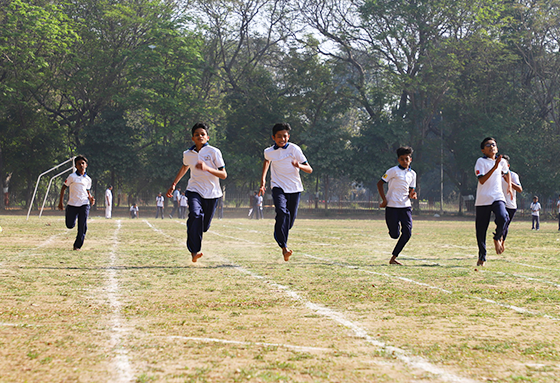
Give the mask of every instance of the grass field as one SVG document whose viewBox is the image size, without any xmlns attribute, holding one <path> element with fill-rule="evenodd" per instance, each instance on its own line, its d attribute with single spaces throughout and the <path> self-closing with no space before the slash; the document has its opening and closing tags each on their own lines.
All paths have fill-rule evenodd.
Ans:
<svg viewBox="0 0 560 383">
<path fill-rule="evenodd" d="M 85 247 L 79 252 L 71 251 L 75 230 L 66 230 L 61 215 L 48 217 L 0 216 L 0 331 L 0 382 L 476 382 L 560 382 L 560 234 L 555 223 L 543 223 L 539 232 L 531 231 L 529 222 L 513 222 L 505 253 L 499 256 L 489 252 L 487 267 L 476 269 L 476 247 L 473 222 L 416 220 L 412 238 L 400 258 L 405 267 L 387 265 L 394 243 L 381 220 L 298 220 L 289 240 L 295 254 L 285 263 L 272 237 L 273 220 L 215 219 L 203 242 L 204 257 L 193 264 L 185 246 L 185 221 L 91 217 Z"/>
</svg>

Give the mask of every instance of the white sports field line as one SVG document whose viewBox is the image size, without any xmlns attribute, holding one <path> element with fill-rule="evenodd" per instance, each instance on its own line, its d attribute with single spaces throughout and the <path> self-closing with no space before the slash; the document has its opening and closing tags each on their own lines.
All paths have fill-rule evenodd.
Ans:
<svg viewBox="0 0 560 383">
<path fill-rule="evenodd" d="M 124 323 L 121 311 L 122 309 L 122 304 L 120 300 L 119 283 L 115 265 L 117 261 L 117 251 L 119 244 L 118 236 L 121 228 L 121 220 L 116 220 L 117 227 L 113 235 L 112 242 L 112 247 L 109 253 L 109 264 L 106 270 L 107 276 L 106 285 L 107 297 L 112 310 L 110 319 L 111 327 L 111 345 L 116 354 L 114 362 L 116 371 L 118 375 L 116 379 L 117 382 L 131 382 L 134 378 L 134 373 L 128 357 L 128 351 L 123 344 L 123 339 L 130 333 L 131 329 L 123 324 Z"/>
<path fill-rule="evenodd" d="M 300 346 L 287 344 L 275 343 L 254 342 L 236 341 L 223 339 L 209 338 L 190 337 L 182 336 L 168 336 L 163 338 L 171 339 L 188 340 L 205 343 L 218 343 L 239 345 L 252 346 L 279 347 L 293 350 L 303 352 L 332 352 L 334 349 L 316 347 L 306 346 Z"/>
<path fill-rule="evenodd" d="M 352 269 L 366 273 L 382 276 L 393 279 L 397 279 L 422 286 L 449 294 L 453 293 L 452 291 L 444 289 L 440 287 L 413 280 L 409 278 L 391 275 L 392 274 L 382 273 L 361 269 L 360 267 L 336 262 L 326 258 L 316 257 L 308 254 L 298 253 L 306 257 L 330 263 L 336 266 Z M 534 311 L 521 307 L 498 302 L 490 299 L 475 296 L 466 294 L 466 297 L 494 305 L 510 309 L 519 313 L 540 316 L 555 321 L 560 321 L 560 318 L 544 313 Z"/>
<path fill-rule="evenodd" d="M 362 339 L 378 348 L 386 350 L 402 362 L 411 367 L 436 375 L 441 379 L 448 382 L 472 383 L 476 381 L 456 375 L 428 362 L 422 358 L 409 355 L 405 350 L 388 345 L 371 337 L 364 328 L 358 324 L 347 319 L 344 314 L 324 306 L 307 301 L 301 295 L 285 286 L 268 279 L 232 262 L 224 257 L 219 257 L 230 265 L 236 270 L 252 277 L 262 282 L 266 286 L 277 289 L 283 292 L 291 298 L 303 304 L 307 308 L 315 313 L 332 320 L 352 330 L 355 336 Z M 238 238 L 223 235 L 221 236 L 242 240 Z"/>
</svg>

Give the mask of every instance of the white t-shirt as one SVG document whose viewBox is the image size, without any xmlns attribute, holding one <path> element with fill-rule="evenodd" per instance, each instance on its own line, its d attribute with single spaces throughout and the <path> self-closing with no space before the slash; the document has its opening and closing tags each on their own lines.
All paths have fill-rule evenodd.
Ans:
<svg viewBox="0 0 560 383">
<path fill-rule="evenodd" d="M 173 194 L 173 201 L 179 201 L 181 194 L 182 193 L 178 190 L 175 190 Z"/>
<path fill-rule="evenodd" d="M 139 209 L 136 205 L 136 208 L 135 206 L 131 206 L 130 208 L 130 212 L 132 212 L 136 213 L 140 210 Z"/>
<path fill-rule="evenodd" d="M 263 198 L 262 196 L 258 196 L 257 205 L 257 206 L 262 207 L 263 203 Z"/>
<path fill-rule="evenodd" d="M 76 171 L 68 176 L 64 184 L 66 186 L 69 188 L 69 194 L 68 205 L 78 207 L 89 204 L 88 194 L 87 191 L 91 189 L 92 183 L 91 179 L 85 172 L 84 175 L 79 175 Z"/>
<path fill-rule="evenodd" d="M 156 206 L 159 207 L 164 207 L 164 198 L 165 197 L 157 195 L 159 196 L 156 196 Z"/>
<path fill-rule="evenodd" d="M 207 171 L 203 171 L 196 168 L 196 165 L 199 160 L 203 161 L 209 168 L 218 169 L 225 167 L 225 163 L 220 150 L 212 146 L 205 144 L 198 153 L 195 145 L 183 153 L 183 165 L 189 166 L 191 173 L 187 188 L 188 191 L 196 192 L 206 199 L 218 198 L 222 196 L 222 190 L 220 186 L 219 178 L 213 175 Z"/>
<path fill-rule="evenodd" d="M 400 208 L 411 207 L 411 202 L 409 197 L 410 189 L 416 187 L 416 172 L 410 168 L 404 169 L 397 165 L 387 170 L 381 179 L 388 184 L 388 190 L 386 195 L 387 203 L 387 207 Z"/>
<path fill-rule="evenodd" d="M 531 211 L 533 216 L 539 216 L 540 214 L 541 206 L 539 202 L 532 202 L 530 206 Z"/>
<path fill-rule="evenodd" d="M 560 200 L 558 200 L 557 205 L 557 206 L 559 210 L 559 215 L 560 213 Z"/>
<path fill-rule="evenodd" d="M 475 206 L 484 206 L 491 205 L 496 201 L 506 201 L 502 184 L 502 174 L 507 174 L 509 171 L 507 161 L 501 160 L 498 167 L 486 181 L 483 185 L 477 181 L 477 191 L 476 195 Z M 485 156 L 478 159 L 475 165 L 475 174 L 478 178 L 485 175 L 491 170 L 496 161 Z"/>
<path fill-rule="evenodd" d="M 281 188 L 286 193 L 292 193 L 301 192 L 304 190 L 300 175 L 300 169 L 293 166 L 292 161 L 296 160 L 301 164 L 306 163 L 307 160 L 301 149 L 297 144 L 289 143 L 283 148 L 279 148 L 274 145 L 264 150 L 264 155 L 265 159 L 271 161 L 270 167 L 271 171 L 271 184 L 272 188 L 277 187 Z"/>
<path fill-rule="evenodd" d="M 513 189 L 512 188 L 513 200 L 511 197 L 507 192 L 507 183 L 503 177 L 502 178 L 502 185 L 503 191 L 506 201 L 506 208 L 513 209 L 517 209 L 516 194 L 517 192 Z M 520 180 L 518 174 L 512 171 L 510 171 L 511 179 L 512 184 L 515 184 L 521 186 Z"/>
<path fill-rule="evenodd" d="M 180 206 L 183 207 L 187 207 L 188 205 L 188 199 L 186 195 L 180 195 L 179 200 Z"/>
<path fill-rule="evenodd" d="M 106 189 L 106 193 L 105 194 L 106 198 L 106 202 L 108 205 L 112 205 L 113 196 L 111 191 L 110 189 Z"/>
</svg>

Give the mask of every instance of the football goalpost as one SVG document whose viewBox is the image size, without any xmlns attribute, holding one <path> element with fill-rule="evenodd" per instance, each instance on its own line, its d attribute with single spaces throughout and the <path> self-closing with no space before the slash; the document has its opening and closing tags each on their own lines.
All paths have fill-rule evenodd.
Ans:
<svg viewBox="0 0 560 383">
<path fill-rule="evenodd" d="M 66 169 L 51 177 L 47 188 L 42 206 L 39 215 L 41 217 L 48 195 L 51 186 L 54 179 L 69 171 L 75 171 L 74 162 L 75 156 L 69 159 L 46 171 L 40 174 L 37 180 L 36 184 L 30 205 L 28 211 L 27 216 L 27 220 L 28 220 L 34 201 L 37 191 L 38 187 L 41 177 L 53 171 L 70 162 L 71 162 L 71 167 Z"/>
</svg>

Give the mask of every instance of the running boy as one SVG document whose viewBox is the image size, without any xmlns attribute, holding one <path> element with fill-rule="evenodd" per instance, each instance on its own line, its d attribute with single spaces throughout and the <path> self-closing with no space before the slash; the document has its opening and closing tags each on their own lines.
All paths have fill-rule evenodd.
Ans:
<svg viewBox="0 0 560 383">
<path fill-rule="evenodd" d="M 510 174 L 507 162 L 502 160 L 502 156 L 497 156 L 498 148 L 494 138 L 488 137 L 481 142 L 480 148 L 484 156 L 478 159 L 475 165 L 475 173 L 478 179 L 475 204 L 476 212 L 476 235 L 479 248 L 477 266 L 484 266 L 486 259 L 486 236 L 492 212 L 495 214 L 496 231 L 493 237 L 496 253 L 501 254 L 504 250 L 503 239 L 504 229 L 508 223 L 509 217 L 506 208 L 506 195 L 503 190 L 506 189 L 507 197 L 511 199 L 513 195 Z M 502 174 L 506 183 L 506 187 L 502 188 Z"/>
<path fill-rule="evenodd" d="M 295 144 L 289 142 L 291 128 L 288 123 L 278 123 L 273 126 L 272 135 L 275 144 L 264 150 L 264 160 L 260 187 L 258 195 L 263 196 L 266 190 L 266 176 L 270 166 L 271 172 L 271 181 L 272 193 L 276 214 L 274 232 L 274 237 L 282 251 L 284 260 L 288 261 L 293 252 L 287 246 L 289 231 L 293 226 L 296 218 L 300 199 L 300 195 L 303 189 L 299 171 L 301 170 L 311 174 L 313 170 L 309 164 L 300 147 Z"/>
<path fill-rule="evenodd" d="M 399 239 L 392 253 L 389 264 L 403 265 L 396 259 L 411 237 L 412 228 L 411 199 L 417 199 L 416 189 L 416 174 L 410 167 L 412 160 L 413 148 L 406 146 L 397 149 L 398 165 L 388 169 L 381 179 L 377 183 L 378 192 L 382 200 L 380 204 L 380 208 L 386 208 L 385 213 L 386 223 L 389 230 L 390 237 L 394 239 Z M 385 195 L 384 188 L 384 183 L 388 183 L 388 188 L 387 195 Z"/>
<path fill-rule="evenodd" d="M 91 178 L 87 176 L 86 171 L 88 164 L 86 157 L 80 155 L 75 158 L 74 163 L 76 172 L 69 175 L 61 189 L 59 202 L 58 206 L 59 210 L 64 210 L 63 201 L 65 190 L 69 188 L 69 197 L 65 215 L 65 221 L 67 228 L 71 229 L 76 226 L 76 219 L 78 220 L 77 231 L 77 235 L 73 247 L 74 250 L 80 250 L 84 242 L 87 229 L 87 220 L 89 215 L 90 205 L 94 205 L 95 200 L 90 193 L 92 182 Z"/>
<path fill-rule="evenodd" d="M 517 192 L 522 192 L 522 186 L 518 174 L 510 170 L 510 174 L 512 190 L 512 198 L 506 198 L 506 210 L 508 213 L 509 219 L 507 223 L 504 228 L 503 235 L 503 240 L 502 245 L 505 251 L 505 242 L 509 231 L 509 227 L 512 221 L 517 210 L 517 206 L 516 195 Z M 504 195 L 507 194 L 507 182 L 503 176 L 502 179 L 502 186 L 504 193 Z M 510 166 L 510 157 L 507 155 L 503 155 L 502 158 L 507 161 L 508 169 Z"/>
<path fill-rule="evenodd" d="M 191 253 L 193 263 L 203 256 L 201 249 L 203 233 L 209 229 L 217 204 L 218 200 L 222 195 L 219 179 L 226 179 L 227 175 L 222 155 L 220 150 L 208 144 L 209 137 L 208 132 L 209 128 L 205 123 L 199 122 L 192 127 L 192 140 L 194 144 L 191 148 L 183 152 L 183 164 L 167 193 L 168 198 L 172 197 L 176 185 L 190 168 L 191 172 L 187 187 L 187 193 L 189 212 L 187 223 L 187 248 Z"/>
</svg>

